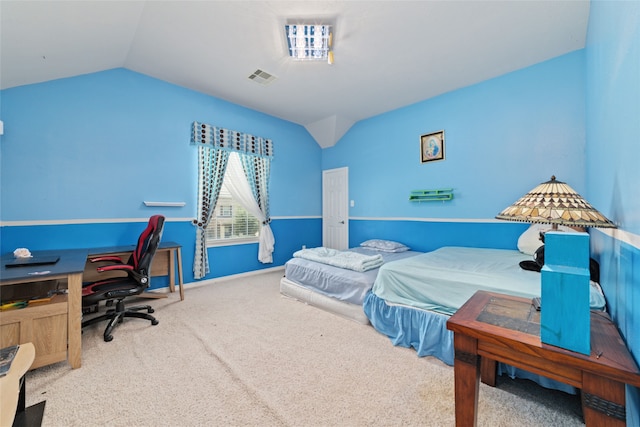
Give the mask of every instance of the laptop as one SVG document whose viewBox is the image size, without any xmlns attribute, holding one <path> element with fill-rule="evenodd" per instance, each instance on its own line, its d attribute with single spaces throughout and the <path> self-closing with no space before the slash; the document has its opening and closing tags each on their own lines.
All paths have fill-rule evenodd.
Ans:
<svg viewBox="0 0 640 427">
<path fill-rule="evenodd" d="M 5 263 L 6 268 L 20 267 L 25 266 L 32 266 L 49 265 L 57 263 L 59 260 L 59 256 L 35 256 L 37 257 L 21 258 L 16 258 Z"/>
</svg>

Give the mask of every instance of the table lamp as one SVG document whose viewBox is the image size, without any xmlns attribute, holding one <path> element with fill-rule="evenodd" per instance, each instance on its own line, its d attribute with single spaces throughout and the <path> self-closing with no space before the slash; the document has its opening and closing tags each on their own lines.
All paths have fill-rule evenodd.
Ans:
<svg viewBox="0 0 640 427">
<path fill-rule="evenodd" d="M 501 212 L 496 218 L 503 220 L 551 224 L 552 230 L 545 233 L 544 265 L 541 271 L 541 330 L 540 334 L 542 342 L 585 354 L 590 355 L 590 306 L 589 235 L 585 233 L 566 233 L 558 232 L 558 225 L 577 227 L 617 228 L 615 224 L 594 208 L 566 183 L 558 181 L 552 175 L 551 180 L 540 184 Z"/>
</svg>

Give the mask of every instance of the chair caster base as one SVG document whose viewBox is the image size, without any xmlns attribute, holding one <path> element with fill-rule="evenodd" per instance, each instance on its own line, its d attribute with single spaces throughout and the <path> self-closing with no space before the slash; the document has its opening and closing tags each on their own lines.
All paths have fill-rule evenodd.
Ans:
<svg viewBox="0 0 640 427">
<path fill-rule="evenodd" d="M 109 342 L 113 340 L 112 332 L 116 326 L 123 322 L 126 317 L 133 318 L 139 318 L 149 320 L 153 326 L 160 324 L 159 322 L 155 317 L 146 313 L 153 313 L 155 311 L 152 307 L 147 305 L 143 306 L 138 306 L 126 308 L 122 300 L 118 300 L 115 309 L 109 309 L 105 314 L 82 322 L 82 327 L 105 320 L 109 321 L 104 332 L 104 341 Z M 147 311 L 145 313 L 141 311 Z"/>
</svg>

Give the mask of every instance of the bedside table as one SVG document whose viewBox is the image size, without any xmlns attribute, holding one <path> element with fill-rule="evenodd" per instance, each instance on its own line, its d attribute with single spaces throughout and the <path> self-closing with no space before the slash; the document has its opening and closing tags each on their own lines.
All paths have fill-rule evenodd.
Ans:
<svg viewBox="0 0 640 427">
<path fill-rule="evenodd" d="M 640 372 L 623 341 L 616 327 L 606 313 L 591 311 L 591 355 L 586 355 L 546 344 L 540 342 L 540 312 L 535 310 L 530 299 L 479 291 L 447 321 L 447 328 L 454 333 L 455 412 L 457 426 L 476 426 L 480 371 L 482 366 L 483 382 L 495 385 L 495 362 L 502 362 L 573 386 L 581 389 L 584 421 L 587 426 L 625 426 L 626 420 L 625 395 L 625 383 L 640 388 Z"/>
</svg>

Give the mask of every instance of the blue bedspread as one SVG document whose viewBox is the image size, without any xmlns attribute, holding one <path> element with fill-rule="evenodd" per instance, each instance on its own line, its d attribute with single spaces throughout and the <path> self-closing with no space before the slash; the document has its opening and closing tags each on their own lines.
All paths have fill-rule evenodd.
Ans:
<svg viewBox="0 0 640 427">
<path fill-rule="evenodd" d="M 388 304 L 369 290 L 364 299 L 363 308 L 373 327 L 379 332 L 390 338 L 393 345 L 415 349 L 419 357 L 428 356 L 434 356 L 449 365 L 453 365 L 453 334 L 445 327 L 449 316 L 439 315 L 423 310 L 391 305 Z"/>
<path fill-rule="evenodd" d="M 415 349 L 419 357 L 434 356 L 451 367 L 454 363 L 453 333 L 445 327 L 449 316 L 444 314 L 398 305 L 389 305 L 385 301 L 369 291 L 365 297 L 363 308 L 372 325 L 376 330 L 390 338 L 393 345 Z M 512 378 L 518 378 L 531 380 L 546 388 L 558 390 L 573 394 L 577 394 L 577 388 L 503 363 L 498 363 L 498 375 L 505 374 Z"/>
<path fill-rule="evenodd" d="M 519 262 L 532 258 L 515 250 L 450 247 L 445 247 L 435 251 L 388 263 L 381 267 L 372 289 L 366 294 L 363 304 L 364 312 L 376 330 L 389 337 L 394 345 L 416 349 L 419 356 L 433 356 L 450 365 L 454 364 L 453 333 L 446 328 L 446 320 L 478 290 L 482 290 L 531 298 L 540 296 L 541 280 L 540 273 L 520 269 Z M 546 387 L 576 393 L 573 387 L 500 363 L 499 370 L 513 377 L 530 379 Z M 600 286 L 591 281 L 590 303 L 592 309 L 604 309 L 606 302 Z"/>
<path fill-rule="evenodd" d="M 515 250 L 457 247 L 444 247 L 434 251 L 403 260 L 385 264 L 380 269 L 371 291 L 387 302 L 405 305 L 446 314 L 453 314 L 478 290 L 501 293 L 528 298 L 539 297 L 541 292 L 541 282 L 540 273 L 524 270 L 519 265 L 519 261 L 530 260 L 530 256 Z M 591 308 L 602 309 L 605 305 L 605 300 L 598 287 L 591 289 Z"/>
</svg>

